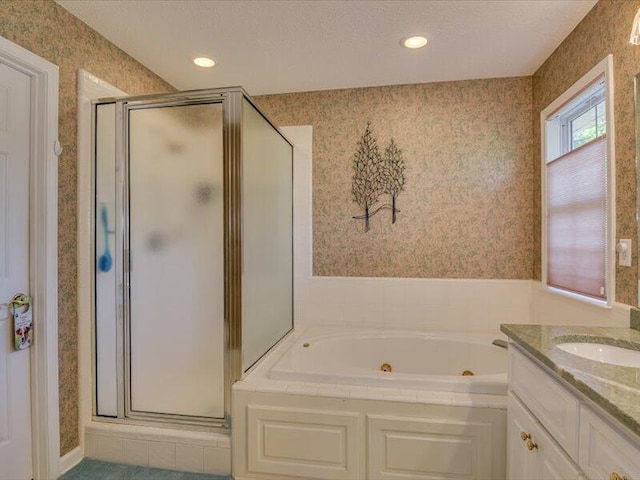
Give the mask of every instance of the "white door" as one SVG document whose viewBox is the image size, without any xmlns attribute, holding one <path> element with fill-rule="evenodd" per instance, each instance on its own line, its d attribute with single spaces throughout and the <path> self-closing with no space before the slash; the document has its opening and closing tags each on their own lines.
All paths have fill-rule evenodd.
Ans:
<svg viewBox="0 0 640 480">
<path fill-rule="evenodd" d="M 30 97 L 31 82 L 29 76 L 0 63 L 0 303 L 8 302 L 16 293 L 29 294 L 29 195 Z M 14 352 L 13 345 L 14 340 L 12 320 L 6 307 L 2 306 L 0 310 L 0 480 L 26 480 L 32 478 L 30 369 L 30 349 Z"/>
</svg>

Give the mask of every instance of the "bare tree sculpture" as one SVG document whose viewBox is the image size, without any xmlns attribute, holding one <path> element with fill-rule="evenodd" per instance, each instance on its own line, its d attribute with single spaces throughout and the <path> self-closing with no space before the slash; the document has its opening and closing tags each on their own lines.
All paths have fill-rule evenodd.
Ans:
<svg viewBox="0 0 640 480">
<path fill-rule="evenodd" d="M 354 172 L 352 179 L 352 191 L 354 202 L 364 209 L 364 215 L 352 218 L 365 219 L 365 232 L 369 232 L 370 226 L 369 219 L 372 214 L 371 209 L 385 190 L 384 165 L 383 160 L 378 147 L 377 141 L 372 131 L 370 122 L 368 122 L 364 133 L 358 142 L 358 147 L 354 156 L 353 166 Z"/>
<path fill-rule="evenodd" d="M 402 150 L 398 148 L 393 138 L 391 138 L 390 142 L 385 149 L 384 158 L 384 192 L 391 196 L 392 203 L 391 207 L 392 213 L 392 223 L 396 222 L 397 215 L 396 200 L 397 196 L 404 190 L 404 186 L 406 182 L 405 173 L 405 166 L 402 154 Z"/>
</svg>

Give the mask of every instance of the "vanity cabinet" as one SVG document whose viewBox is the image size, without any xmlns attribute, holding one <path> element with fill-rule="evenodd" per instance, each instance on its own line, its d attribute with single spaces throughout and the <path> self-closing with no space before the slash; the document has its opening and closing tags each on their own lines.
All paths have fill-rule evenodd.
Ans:
<svg viewBox="0 0 640 480">
<path fill-rule="evenodd" d="M 640 480 L 640 441 L 618 433 L 615 420 L 597 414 L 578 393 L 574 393 L 540 365 L 510 344 L 508 410 L 507 455 L 507 480 L 514 480 L 608 480 Z"/>
<path fill-rule="evenodd" d="M 555 479 L 570 480 L 582 479 L 580 470 L 570 459 L 563 450 L 546 432 L 538 422 L 514 395 L 510 392 L 508 400 L 508 441 L 507 445 L 508 453 L 507 478 L 515 480 L 551 480 Z"/>
</svg>

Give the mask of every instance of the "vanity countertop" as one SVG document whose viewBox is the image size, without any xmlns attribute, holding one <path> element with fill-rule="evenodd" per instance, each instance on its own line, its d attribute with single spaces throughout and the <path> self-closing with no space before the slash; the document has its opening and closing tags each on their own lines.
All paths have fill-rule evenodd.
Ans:
<svg viewBox="0 0 640 480">
<path fill-rule="evenodd" d="M 640 331 L 629 328 L 597 327 L 581 327 L 503 324 L 500 329 L 516 344 L 555 372 L 568 383 L 601 407 L 633 432 L 640 436 L 640 368 L 635 368 L 602 363 L 573 355 L 555 346 L 560 343 L 578 342 L 602 343 L 640 351 Z"/>
</svg>

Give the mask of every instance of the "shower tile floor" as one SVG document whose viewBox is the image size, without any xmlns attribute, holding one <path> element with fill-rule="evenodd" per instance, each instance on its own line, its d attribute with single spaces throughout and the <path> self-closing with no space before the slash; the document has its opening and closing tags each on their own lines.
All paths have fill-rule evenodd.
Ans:
<svg viewBox="0 0 640 480">
<path fill-rule="evenodd" d="M 59 480 L 230 480 L 230 477 L 224 476 L 184 472 L 137 466 L 112 463 L 85 458 L 77 465 L 63 475 Z"/>
</svg>

